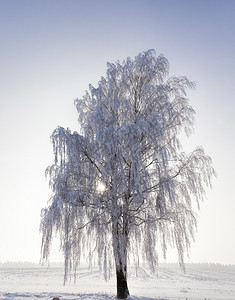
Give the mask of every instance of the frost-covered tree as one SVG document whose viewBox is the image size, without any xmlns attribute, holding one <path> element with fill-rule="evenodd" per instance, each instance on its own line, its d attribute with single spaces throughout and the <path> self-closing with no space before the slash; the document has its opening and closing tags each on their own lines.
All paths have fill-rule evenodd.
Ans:
<svg viewBox="0 0 235 300">
<path fill-rule="evenodd" d="M 79 133 L 59 127 L 51 135 L 55 158 L 54 164 L 46 169 L 53 193 L 48 207 L 42 210 L 41 230 L 42 234 L 42 260 L 46 261 L 49 256 L 51 243 L 54 231 L 59 233 L 65 260 L 65 282 L 72 269 L 75 273 L 82 258 L 88 257 L 90 264 L 97 260 L 105 279 L 109 278 L 112 269 L 116 270 L 117 284 L 117 297 L 124 300 L 129 294 L 127 283 L 127 265 L 132 262 L 138 267 L 140 260 L 146 262 L 153 272 L 158 264 L 158 249 L 161 248 L 165 258 L 168 245 L 178 248 L 179 264 L 184 268 L 184 254 L 189 252 L 190 242 L 194 237 L 197 221 L 192 207 L 194 202 L 198 206 L 205 193 L 205 186 L 211 185 L 211 179 L 214 173 L 210 157 L 206 156 L 201 147 L 189 154 L 184 153 L 178 136 L 184 131 L 188 137 L 192 132 L 195 112 L 186 98 L 186 90 L 195 86 L 185 77 L 170 77 L 168 73 L 169 65 L 167 59 L 161 55 L 157 57 L 153 49 L 139 54 L 134 60 L 128 58 L 123 63 L 107 64 L 106 78 L 102 77 L 96 89 L 90 84 L 89 91 L 80 99 L 76 99 L 75 104 L 78 112 L 80 127 Z"/>
</svg>

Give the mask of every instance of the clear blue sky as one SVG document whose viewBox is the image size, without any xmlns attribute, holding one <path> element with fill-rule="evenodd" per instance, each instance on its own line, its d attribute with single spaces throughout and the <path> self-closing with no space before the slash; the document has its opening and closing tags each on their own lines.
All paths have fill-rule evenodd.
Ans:
<svg viewBox="0 0 235 300">
<path fill-rule="evenodd" d="M 49 139 L 53 129 L 59 125 L 77 130 L 77 116 L 73 101 L 76 97 L 82 96 L 89 83 L 96 85 L 100 77 L 105 74 L 107 61 L 112 62 L 136 55 L 140 52 L 152 48 L 166 56 L 170 62 L 172 75 L 185 75 L 197 83 L 197 89 L 188 95 L 196 112 L 195 134 L 186 144 L 187 151 L 201 144 L 213 160 L 218 176 L 199 214 L 199 225 L 196 241 L 192 246 L 191 261 L 226 263 L 235 263 L 235 207 L 234 178 L 235 158 L 234 154 L 235 140 L 235 106 L 234 102 L 235 86 L 235 1 L 221 0 L 169 1 L 147 0 L 143 1 L 133 0 L 84 1 L 60 0 L 52 1 L 0 0 L 0 37 L 1 41 L 0 54 L 0 120 L 1 136 L 0 161 L 0 261 L 15 260 L 40 261 L 40 237 L 39 233 L 40 211 L 46 204 L 50 194 L 44 175 L 45 168 L 53 162 L 52 148 Z M 55 248 L 51 260 L 61 259 Z M 175 260 L 175 254 L 170 252 L 168 261 Z"/>
</svg>

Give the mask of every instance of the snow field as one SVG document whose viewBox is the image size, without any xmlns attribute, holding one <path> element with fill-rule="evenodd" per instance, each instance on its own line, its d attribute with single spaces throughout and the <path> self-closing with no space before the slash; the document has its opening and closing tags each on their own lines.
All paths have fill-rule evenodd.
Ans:
<svg viewBox="0 0 235 300">
<path fill-rule="evenodd" d="M 235 300 L 235 267 L 229 267 L 213 265 L 188 265 L 186 274 L 182 273 L 178 266 L 173 264 L 159 266 L 158 274 L 153 275 L 148 270 L 141 268 L 137 278 L 134 270 L 132 270 L 128 280 L 131 295 L 130 300 L 223 300 Z M 78 270 L 76 283 L 74 283 L 72 278 L 70 283 L 63 287 L 63 267 L 53 267 L 47 268 L 38 266 L 33 268 L 23 267 L 0 268 L 0 300 L 19 300 L 26 299 L 31 300 L 35 299 L 44 300 L 58 297 L 62 300 L 88 300 L 115 299 L 116 289 L 116 281 L 114 276 L 106 283 L 100 275 L 97 268 L 90 270 L 86 267 L 83 267 Z"/>
</svg>

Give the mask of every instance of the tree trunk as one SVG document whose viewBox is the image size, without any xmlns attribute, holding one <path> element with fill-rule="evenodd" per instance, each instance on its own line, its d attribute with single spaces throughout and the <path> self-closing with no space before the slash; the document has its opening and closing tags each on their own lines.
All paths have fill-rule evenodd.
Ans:
<svg viewBox="0 0 235 300">
<path fill-rule="evenodd" d="M 117 298 L 120 299 L 126 299 L 129 295 L 129 290 L 127 284 L 126 271 L 126 267 L 125 270 L 125 275 L 124 273 L 122 269 L 123 268 L 116 268 L 117 286 Z"/>
</svg>

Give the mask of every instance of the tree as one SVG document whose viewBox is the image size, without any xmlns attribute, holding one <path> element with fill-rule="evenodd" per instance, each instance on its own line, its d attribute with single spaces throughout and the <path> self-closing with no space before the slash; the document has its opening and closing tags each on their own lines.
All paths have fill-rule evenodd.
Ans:
<svg viewBox="0 0 235 300">
<path fill-rule="evenodd" d="M 194 237 L 197 222 L 192 203 L 198 204 L 205 194 L 205 186 L 211 185 L 211 179 L 215 173 L 210 158 L 205 155 L 202 148 L 198 148 L 188 155 L 183 152 L 179 136 L 184 131 L 188 137 L 192 132 L 195 113 L 186 96 L 186 90 L 195 86 L 185 77 L 170 77 L 168 73 L 169 65 L 167 59 L 161 55 L 157 57 L 153 49 L 139 54 L 134 60 L 128 58 L 123 63 L 107 64 L 107 76 L 100 79 L 97 89 L 90 85 L 89 90 L 82 98 L 75 101 L 81 128 L 79 133 L 59 127 L 51 134 L 55 158 L 55 163 L 46 170 L 53 193 L 48 207 L 42 210 L 41 230 L 42 234 L 42 260 L 47 261 L 54 230 L 59 233 L 65 260 L 65 283 L 70 272 L 74 269 L 75 275 L 81 259 L 85 254 L 91 264 L 97 260 L 105 278 L 109 278 L 112 269 L 116 269 L 117 285 L 117 298 L 124 299 L 129 295 L 127 283 L 127 264 L 132 262 L 138 267 L 141 258 L 148 263 L 153 272 L 158 264 L 158 250 L 160 245 L 165 258 L 168 244 L 177 248 L 180 266 L 184 269 L 184 254 L 188 253 L 191 241 Z"/>
</svg>

